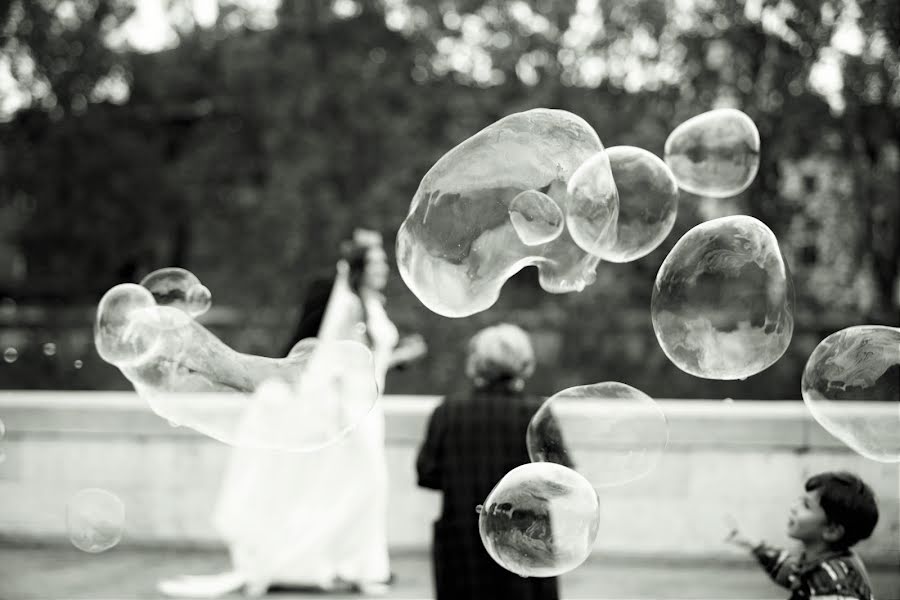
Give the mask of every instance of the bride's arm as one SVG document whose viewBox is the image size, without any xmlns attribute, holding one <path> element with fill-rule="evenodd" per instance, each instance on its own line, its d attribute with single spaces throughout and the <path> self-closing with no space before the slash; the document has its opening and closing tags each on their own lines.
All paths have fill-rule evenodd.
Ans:
<svg viewBox="0 0 900 600">
<path fill-rule="evenodd" d="M 427 346 L 422 336 L 418 334 L 404 337 L 393 351 L 389 361 L 389 368 L 391 368 L 409 363 L 419 359 L 427 354 Z"/>
</svg>

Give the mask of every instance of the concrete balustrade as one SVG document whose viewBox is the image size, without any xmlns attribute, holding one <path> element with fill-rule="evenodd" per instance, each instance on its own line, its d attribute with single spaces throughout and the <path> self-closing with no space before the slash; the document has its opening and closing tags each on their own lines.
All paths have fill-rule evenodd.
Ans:
<svg viewBox="0 0 900 600">
<path fill-rule="evenodd" d="M 645 478 L 620 487 L 601 490 L 602 522 L 595 552 L 669 559 L 731 559 L 742 553 L 722 542 L 726 534 L 725 514 L 734 515 L 745 532 L 778 543 L 788 543 L 784 535 L 788 509 L 808 476 L 823 470 L 847 469 L 857 473 L 873 487 L 880 501 L 881 520 L 873 536 L 858 547 L 863 556 L 872 564 L 895 565 L 900 562 L 900 464 L 885 464 L 862 458 L 830 435 L 813 420 L 802 402 L 740 401 L 736 402 L 659 400 L 670 424 L 670 443 L 657 468 Z M 84 487 L 101 487 L 116 493 L 127 506 L 126 544 L 215 545 L 219 542 L 209 520 L 230 448 L 185 427 L 174 428 L 151 412 L 137 394 L 117 392 L 56 392 L 0 391 L 0 417 L 8 430 L 0 445 L 7 458 L 0 466 L 0 538 L 8 540 L 65 540 L 65 504 L 70 495 Z M 430 543 L 431 522 L 439 510 L 439 495 L 415 487 L 414 461 L 428 415 L 439 398 L 431 396 L 388 396 L 384 400 L 390 481 L 389 539 L 393 550 L 425 551 Z M 875 411 L 888 419 L 897 419 L 897 404 L 847 405 L 847 410 Z M 601 460 L 603 448 L 578 448 L 593 460 Z"/>
</svg>

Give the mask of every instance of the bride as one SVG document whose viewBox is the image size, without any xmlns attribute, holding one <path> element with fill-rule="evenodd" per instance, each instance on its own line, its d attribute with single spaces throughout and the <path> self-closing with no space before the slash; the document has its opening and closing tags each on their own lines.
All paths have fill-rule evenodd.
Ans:
<svg viewBox="0 0 900 600">
<path fill-rule="evenodd" d="M 388 485 L 384 441 L 384 412 L 379 401 L 355 430 L 336 444 L 308 454 L 285 453 L 243 448 L 234 448 L 213 520 L 229 549 L 233 570 L 212 576 L 186 576 L 159 582 L 158 591 L 174 597 L 216 597 L 243 588 L 248 595 L 263 595 L 271 586 L 312 587 L 327 590 L 355 590 L 370 594 L 384 593 L 391 576 L 387 548 L 386 519 Z M 351 339 L 367 345 L 372 351 L 379 391 L 383 391 L 387 369 L 423 356 L 427 348 L 419 335 L 400 341 L 397 330 L 386 314 L 381 293 L 388 280 L 389 268 L 379 233 L 357 229 L 352 240 L 342 245 L 342 258 L 333 279 L 320 280 L 310 287 L 295 341 L 315 335 L 324 340 Z"/>
</svg>

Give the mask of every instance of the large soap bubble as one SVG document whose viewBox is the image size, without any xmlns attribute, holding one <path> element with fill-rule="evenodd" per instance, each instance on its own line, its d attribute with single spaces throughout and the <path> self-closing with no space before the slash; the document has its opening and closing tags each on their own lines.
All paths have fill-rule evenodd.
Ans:
<svg viewBox="0 0 900 600">
<path fill-rule="evenodd" d="M 629 146 L 617 146 L 606 149 L 618 194 L 618 216 L 614 233 L 608 235 L 606 246 L 595 251 L 602 259 L 619 263 L 632 261 L 647 255 L 660 245 L 670 232 L 677 216 L 678 198 L 678 187 L 674 176 L 668 166 L 657 156 L 640 148 Z"/>
<path fill-rule="evenodd" d="M 176 267 L 169 267 L 154 271 L 146 276 L 139 284 L 150 291 L 159 305 L 178 308 L 193 316 L 198 316 L 206 312 L 211 307 L 211 293 L 192 272 Z"/>
<path fill-rule="evenodd" d="M 758 131 L 752 120 L 744 113 L 735 109 L 717 109 L 696 116 L 682 123 L 672 131 L 665 143 L 665 161 L 670 167 L 682 189 L 696 194 L 718 198 L 733 196 L 745 190 L 753 182 L 759 167 L 760 140 Z"/>
<path fill-rule="evenodd" d="M 356 341 L 307 339 L 299 342 L 286 358 L 276 359 L 237 353 L 180 308 L 156 305 L 148 290 L 126 283 L 111 289 L 99 303 L 95 341 L 101 357 L 118 367 L 155 412 L 173 424 L 184 425 L 231 445 L 304 452 L 334 443 L 358 425 L 373 407 L 378 395 L 372 353 Z M 141 300 L 121 302 L 120 298 Z M 114 318 L 106 313 L 112 309 Z"/>
<path fill-rule="evenodd" d="M 802 396 L 813 417 L 828 431 L 858 453 L 870 459 L 882 462 L 900 462 L 900 328 L 867 325 L 846 328 L 828 336 L 816 347 L 807 362 L 802 379 Z"/>
<path fill-rule="evenodd" d="M 604 382 L 565 389 L 548 398 L 532 418 L 527 429 L 526 440 L 529 456 L 533 462 L 549 462 L 572 466 L 596 488 L 621 485 L 645 476 L 656 467 L 668 443 L 668 427 L 665 415 L 657 403 L 643 392 L 623 383 Z"/>
<path fill-rule="evenodd" d="M 700 224 L 689 231 L 678 241 L 662 264 L 656 278 L 651 304 L 651 313 L 654 330 L 664 352 L 674 364 L 687 373 L 700 377 L 725 380 L 742 379 L 760 372 L 778 360 L 788 347 L 792 335 L 794 292 L 790 274 L 774 235 L 766 225 L 749 216 L 738 215 L 720 218 Z"/>
<path fill-rule="evenodd" d="M 489 494 L 479 513 L 479 530 L 484 547 L 496 562 L 511 572 L 524 576 L 551 577 L 573 570 L 589 556 L 599 529 L 599 502 L 596 492 L 582 476 L 567 467 L 552 463 L 532 463 L 517 467 L 504 476 Z"/>
<path fill-rule="evenodd" d="M 511 220 L 510 205 L 524 191 L 535 190 L 549 197 L 566 213 L 570 211 L 567 188 L 570 178 L 584 162 L 604 151 L 597 134 L 583 119 L 566 111 L 537 109 L 504 117 L 449 151 L 430 169 L 421 182 L 397 237 L 398 270 L 407 286 L 429 310 L 448 317 L 463 317 L 485 310 L 495 302 L 506 279 L 530 264 L 538 268 L 541 288 L 554 293 L 580 291 L 595 280 L 595 270 L 600 259 L 578 247 L 567 229 L 547 243 L 529 246 L 521 240 Z M 583 198 L 582 212 L 588 212 L 590 198 Z M 607 198 L 597 199 L 601 206 Z"/>
<path fill-rule="evenodd" d="M 69 499 L 66 509 L 66 522 L 69 539 L 76 548 L 89 553 L 99 553 L 114 547 L 121 539 L 125 522 L 125 507 L 121 500 L 115 495 L 105 490 L 97 488 L 87 488 L 79 491 Z"/>
</svg>

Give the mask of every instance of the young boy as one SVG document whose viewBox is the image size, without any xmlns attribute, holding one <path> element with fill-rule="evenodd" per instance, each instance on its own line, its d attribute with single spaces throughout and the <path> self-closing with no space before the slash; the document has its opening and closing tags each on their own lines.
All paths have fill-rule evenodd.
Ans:
<svg viewBox="0 0 900 600">
<path fill-rule="evenodd" d="M 812 598 L 835 600 L 873 600 L 870 582 L 863 563 L 850 547 L 870 536 L 878 520 L 877 504 L 871 488 L 854 475 L 846 472 L 825 472 L 809 478 L 805 485 L 805 492 L 791 508 L 787 525 L 787 535 L 801 543 L 802 551 L 799 555 L 762 543 L 755 544 L 740 535 L 735 528 L 727 540 L 750 550 L 762 567 L 776 583 L 791 590 L 790 600 L 805 600 Z"/>
</svg>

